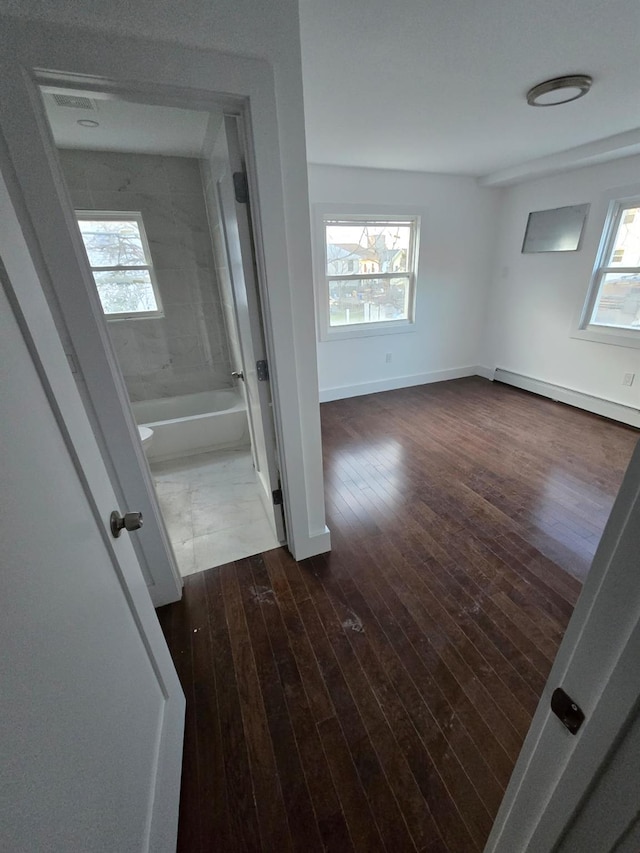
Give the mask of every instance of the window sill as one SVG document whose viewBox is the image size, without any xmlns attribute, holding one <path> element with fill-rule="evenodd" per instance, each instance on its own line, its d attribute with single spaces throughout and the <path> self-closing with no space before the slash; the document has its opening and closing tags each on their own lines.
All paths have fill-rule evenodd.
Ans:
<svg viewBox="0 0 640 853">
<path fill-rule="evenodd" d="M 572 338 L 611 345 L 636 349 L 640 349 L 640 328 L 638 331 L 623 329 L 617 329 L 610 327 L 589 326 L 584 329 L 575 329 L 571 334 Z"/>
<path fill-rule="evenodd" d="M 339 340 L 395 334 L 402 334 L 413 333 L 416 331 L 415 322 L 405 320 L 397 322 L 390 321 L 380 324 L 367 324 L 348 326 L 332 327 L 322 332 L 320 336 L 320 342 L 326 342 Z"/>
<path fill-rule="evenodd" d="M 108 322 L 116 322 L 134 320 L 157 319 L 163 319 L 165 316 L 164 312 L 137 312 L 133 313 L 105 314 L 105 317 Z"/>
</svg>

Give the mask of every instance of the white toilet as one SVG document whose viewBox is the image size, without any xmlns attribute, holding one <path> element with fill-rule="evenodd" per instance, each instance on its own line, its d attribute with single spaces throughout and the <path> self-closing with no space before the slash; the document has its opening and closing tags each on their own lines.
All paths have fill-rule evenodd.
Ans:
<svg viewBox="0 0 640 853">
<path fill-rule="evenodd" d="M 139 434 L 145 454 L 147 454 L 153 439 L 154 432 L 150 427 L 144 426 L 138 426 L 138 430 Z"/>
</svg>

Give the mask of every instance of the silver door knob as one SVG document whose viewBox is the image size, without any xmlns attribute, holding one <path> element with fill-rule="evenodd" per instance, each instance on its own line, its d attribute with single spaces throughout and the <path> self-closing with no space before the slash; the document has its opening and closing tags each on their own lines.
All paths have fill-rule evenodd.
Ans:
<svg viewBox="0 0 640 853">
<path fill-rule="evenodd" d="M 244 381 L 244 372 L 242 371 L 234 371 L 230 374 L 234 377 L 243 381 Z"/>
<path fill-rule="evenodd" d="M 111 532 L 114 538 L 118 538 L 123 529 L 132 532 L 141 528 L 143 524 L 143 517 L 141 512 L 128 512 L 123 516 L 115 509 L 110 516 L 110 524 Z"/>
</svg>

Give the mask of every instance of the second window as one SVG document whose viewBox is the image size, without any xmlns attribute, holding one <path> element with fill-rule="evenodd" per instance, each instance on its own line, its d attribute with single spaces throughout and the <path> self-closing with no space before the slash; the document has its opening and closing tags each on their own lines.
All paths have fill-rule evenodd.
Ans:
<svg viewBox="0 0 640 853">
<path fill-rule="evenodd" d="M 413 322 L 413 307 L 416 269 L 417 217 L 365 218 L 355 216 L 323 217 L 324 240 L 325 302 L 327 333 L 353 327 L 404 325 Z"/>
</svg>

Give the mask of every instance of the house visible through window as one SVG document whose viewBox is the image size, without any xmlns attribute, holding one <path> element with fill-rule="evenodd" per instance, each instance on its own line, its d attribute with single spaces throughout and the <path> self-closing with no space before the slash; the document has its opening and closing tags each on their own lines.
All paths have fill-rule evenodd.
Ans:
<svg viewBox="0 0 640 853">
<path fill-rule="evenodd" d="M 141 214 L 125 212 L 76 211 L 78 223 L 104 313 L 111 318 L 122 318 L 161 316 L 161 306 L 148 245 Z"/>
<path fill-rule="evenodd" d="M 339 217 L 324 216 L 323 220 L 324 234 L 325 287 L 324 294 L 327 332 L 331 333 L 331 329 L 380 325 L 405 325 L 413 321 L 413 306 L 416 270 L 415 265 L 418 221 L 416 217 L 381 218 Z"/>
<path fill-rule="evenodd" d="M 603 238 L 601 255 L 595 269 L 581 328 L 610 328 L 624 330 L 640 330 L 640 198 L 631 201 L 617 202 L 613 207 Z"/>
</svg>

